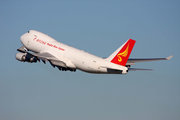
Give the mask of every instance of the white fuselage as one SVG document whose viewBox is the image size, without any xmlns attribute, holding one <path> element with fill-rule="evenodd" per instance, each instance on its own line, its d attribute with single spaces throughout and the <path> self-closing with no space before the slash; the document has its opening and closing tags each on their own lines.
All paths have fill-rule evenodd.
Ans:
<svg viewBox="0 0 180 120">
<path fill-rule="evenodd" d="M 34 30 L 31 30 L 31 31 L 22 35 L 20 39 L 21 39 L 22 44 L 29 50 L 34 52 L 37 53 L 47 52 L 51 54 L 60 60 L 64 62 L 65 62 L 68 67 L 81 70 L 86 72 L 93 73 L 100 73 L 109 74 L 107 73 L 114 74 L 126 74 L 127 72 L 127 67 L 126 67 L 112 63 L 106 59 L 93 55 L 83 51 L 64 44 L 59 42 L 45 34 L 42 33 Z"/>
</svg>

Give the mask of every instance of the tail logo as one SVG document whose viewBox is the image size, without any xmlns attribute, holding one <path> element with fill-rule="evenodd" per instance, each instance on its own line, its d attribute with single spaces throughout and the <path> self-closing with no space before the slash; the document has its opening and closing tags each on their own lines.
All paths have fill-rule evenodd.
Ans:
<svg viewBox="0 0 180 120">
<path fill-rule="evenodd" d="M 113 53 L 110 57 L 110 58 L 113 57 L 115 57 L 110 61 L 113 63 L 119 65 L 125 66 L 127 62 L 131 52 L 133 48 L 136 41 L 131 39 L 130 39 L 127 41 Z"/>
<path fill-rule="evenodd" d="M 127 47 L 126 49 L 127 50 L 125 50 L 117 55 L 119 63 L 120 62 L 122 61 L 122 57 L 126 57 L 128 55 L 129 43 Z"/>
</svg>

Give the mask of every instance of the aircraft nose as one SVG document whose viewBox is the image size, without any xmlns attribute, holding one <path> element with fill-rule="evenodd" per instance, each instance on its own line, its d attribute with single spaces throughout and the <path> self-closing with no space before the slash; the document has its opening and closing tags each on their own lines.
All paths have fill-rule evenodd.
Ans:
<svg viewBox="0 0 180 120">
<path fill-rule="evenodd" d="M 20 39 L 23 45 L 25 45 L 25 44 L 27 33 L 26 33 L 24 34 L 20 37 Z"/>
</svg>

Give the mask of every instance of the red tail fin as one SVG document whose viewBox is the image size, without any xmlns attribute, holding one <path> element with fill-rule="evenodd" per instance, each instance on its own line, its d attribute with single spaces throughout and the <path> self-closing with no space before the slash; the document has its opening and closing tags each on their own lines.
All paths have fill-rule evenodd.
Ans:
<svg viewBox="0 0 180 120">
<path fill-rule="evenodd" d="M 120 65 L 125 66 L 128 59 L 130 55 L 136 41 L 131 39 L 130 38 L 127 42 L 120 47 L 121 49 L 120 50 L 111 61 L 113 63 Z"/>
</svg>

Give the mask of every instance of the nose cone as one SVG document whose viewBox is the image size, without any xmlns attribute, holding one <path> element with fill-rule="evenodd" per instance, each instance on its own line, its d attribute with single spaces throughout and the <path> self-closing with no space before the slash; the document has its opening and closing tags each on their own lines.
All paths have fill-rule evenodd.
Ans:
<svg viewBox="0 0 180 120">
<path fill-rule="evenodd" d="M 23 34 L 20 38 L 21 41 L 23 45 L 25 45 L 27 38 L 27 33 Z"/>
</svg>

